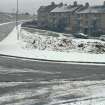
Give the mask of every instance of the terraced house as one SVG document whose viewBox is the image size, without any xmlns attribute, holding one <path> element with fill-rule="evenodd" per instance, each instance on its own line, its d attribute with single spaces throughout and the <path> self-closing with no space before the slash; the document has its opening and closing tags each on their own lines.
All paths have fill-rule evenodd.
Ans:
<svg viewBox="0 0 105 105">
<path fill-rule="evenodd" d="M 82 9 L 83 5 L 78 5 L 77 2 L 73 2 L 75 3 L 72 5 L 62 4 L 58 6 L 54 9 L 51 11 L 50 16 L 50 22 L 49 22 L 52 26 L 52 28 L 58 29 L 60 31 L 66 31 L 70 32 L 75 31 L 75 28 L 74 28 L 76 24 L 76 13 L 75 15 L 76 11 L 78 11 L 81 7 Z"/>
<path fill-rule="evenodd" d="M 104 34 L 105 34 L 105 1 L 104 4 L 99 6 L 95 6 L 89 7 L 88 8 L 78 12 L 77 14 L 78 14 L 77 20 L 78 22 L 78 31 L 79 31 L 86 34 L 93 36 L 98 36 Z"/>
<path fill-rule="evenodd" d="M 74 25 L 76 25 L 76 13 L 75 15 L 76 11 L 77 11 L 81 8 L 83 8 L 83 5 L 81 5 L 77 4 L 76 0 L 73 4 L 74 5 L 69 5 L 61 3 L 60 4 L 56 4 L 53 2 L 52 1 L 51 5 L 47 6 L 41 6 L 38 11 L 38 18 L 39 26 L 40 26 L 44 27 L 42 26 L 49 28 L 53 30 L 64 31 L 68 31 L 70 32 L 75 31 Z"/>
<path fill-rule="evenodd" d="M 48 27 L 49 23 L 48 24 L 49 20 L 49 15 L 51 11 L 52 10 L 58 6 L 53 2 L 49 5 L 45 6 L 41 6 L 38 10 L 37 13 L 38 11 L 38 25 L 41 27 Z"/>
<path fill-rule="evenodd" d="M 89 6 L 89 3 L 87 3 L 84 5 L 79 4 L 75 1 L 72 5 L 62 4 L 64 3 L 56 4 L 53 2 L 48 6 L 41 6 L 38 11 L 38 20 L 39 26 L 49 28 L 47 29 L 56 30 L 62 32 L 68 32 L 72 33 L 76 32 L 80 32 L 93 36 L 102 35 L 100 34 L 105 34 L 105 1 L 103 5 L 95 6 Z"/>
</svg>

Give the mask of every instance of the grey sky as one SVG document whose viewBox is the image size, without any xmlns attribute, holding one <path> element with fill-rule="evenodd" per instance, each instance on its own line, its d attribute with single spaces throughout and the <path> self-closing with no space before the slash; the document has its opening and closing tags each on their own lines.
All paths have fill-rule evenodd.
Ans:
<svg viewBox="0 0 105 105">
<path fill-rule="evenodd" d="M 55 1 L 57 3 L 61 2 L 71 4 L 74 2 L 72 1 L 76 1 L 74 0 L 19 0 L 19 7 L 21 12 L 26 11 L 33 13 L 35 11 L 40 7 L 38 6 L 45 5 L 46 5 L 53 1 Z M 1 0 L 0 5 L 0 11 L 7 11 L 14 12 L 16 9 L 16 0 Z M 102 4 L 103 2 L 104 1 L 105 1 L 105 0 L 76 0 L 77 1 L 79 2 L 77 3 L 81 3 L 85 4 L 83 3 L 88 2 L 92 5 Z"/>
</svg>

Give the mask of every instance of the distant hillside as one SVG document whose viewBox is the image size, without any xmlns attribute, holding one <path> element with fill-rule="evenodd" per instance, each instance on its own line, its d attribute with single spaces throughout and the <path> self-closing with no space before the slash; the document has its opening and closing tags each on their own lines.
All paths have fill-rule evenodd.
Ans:
<svg viewBox="0 0 105 105">
<path fill-rule="evenodd" d="M 0 12 L 0 23 L 10 22 L 11 21 L 15 21 L 16 19 L 16 14 L 8 13 L 4 13 Z M 27 20 L 25 19 L 29 20 L 27 19 L 32 19 L 32 16 L 27 14 L 19 14 L 18 16 L 18 20 Z"/>
</svg>

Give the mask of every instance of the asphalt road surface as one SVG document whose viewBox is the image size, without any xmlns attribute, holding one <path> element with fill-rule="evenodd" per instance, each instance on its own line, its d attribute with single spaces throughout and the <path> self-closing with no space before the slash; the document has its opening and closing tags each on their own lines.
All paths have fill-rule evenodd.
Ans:
<svg viewBox="0 0 105 105">
<path fill-rule="evenodd" d="M 86 84 L 79 86 L 75 85 L 81 81 L 100 81 L 105 80 L 105 66 L 88 65 L 70 64 L 60 63 L 42 62 L 17 58 L 6 57 L 4 56 L 0 56 L 0 105 L 81 105 L 80 103 L 76 104 L 77 99 L 79 98 L 80 100 L 83 99 L 82 101 L 90 100 L 90 101 L 88 105 L 96 105 L 91 103 L 95 100 L 100 99 L 100 97 L 91 98 L 91 96 L 85 99 L 82 97 L 86 97 L 85 92 L 86 88 L 87 89 L 86 94 L 90 92 L 91 95 L 91 88 L 88 87 L 93 86 L 95 89 L 97 86 L 103 86 L 105 89 L 104 84 L 100 83 L 96 84 L 95 83 L 86 85 Z M 6 37 L 8 33 L 10 33 L 13 28 L 15 24 L 16 23 L 11 23 L 11 24 L 0 26 L 0 30 L 1 40 L 5 37 Z M 104 101 L 105 97 L 101 97 Z M 79 81 L 76 84 L 75 81 Z M 88 104 L 84 104 L 82 105 L 86 105 Z M 70 104 L 73 103 L 75 104 Z"/>
<path fill-rule="evenodd" d="M 4 24 L 6 25 L 0 25 L 0 42 L 2 40 L 11 32 L 15 25 L 15 21 L 14 23 Z"/>
<path fill-rule="evenodd" d="M 86 94 L 93 88 L 96 88 L 98 84 L 98 87 L 102 85 L 105 89 L 105 85 L 101 83 L 97 84 L 98 83 L 82 84 L 80 86 L 76 85 L 81 81 L 101 81 L 105 79 L 105 66 L 85 65 L 73 64 L 69 64 L 45 62 L 31 61 L 24 59 L 20 59 L 1 56 L 0 59 L 0 105 L 73 105 L 70 103 L 75 103 L 76 99 L 79 98 L 81 99 L 86 96 L 84 95 L 86 90 Z M 86 100 L 91 99 L 89 100 L 93 100 L 90 95 Z M 90 101 L 89 104 L 85 104 L 88 105 L 96 105 L 91 103 L 93 101 Z M 95 100 L 101 98 L 94 97 Z M 80 104 L 72 104 L 75 105 L 82 105 Z M 78 81 L 76 84 L 74 81 Z M 89 89 L 90 86 L 94 86 L 90 88 Z M 84 100 L 85 99 L 81 100 L 84 101 Z M 86 89 L 88 90 L 87 92 Z M 74 101 L 71 100 L 73 99 Z"/>
</svg>

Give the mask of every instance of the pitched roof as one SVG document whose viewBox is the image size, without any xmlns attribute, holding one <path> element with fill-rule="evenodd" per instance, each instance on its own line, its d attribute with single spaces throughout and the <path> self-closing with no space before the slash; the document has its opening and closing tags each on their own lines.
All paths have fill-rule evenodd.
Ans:
<svg viewBox="0 0 105 105">
<path fill-rule="evenodd" d="M 79 11 L 78 10 L 78 14 L 82 14 L 93 13 L 105 13 L 105 6 L 93 6 L 95 7 L 90 7 L 86 9 Z"/>
<path fill-rule="evenodd" d="M 64 5 L 62 6 L 58 6 L 50 12 L 53 12 L 51 13 L 57 12 L 55 13 L 62 12 L 73 12 L 77 10 L 78 8 L 82 7 L 82 5 L 74 6 L 68 6 Z"/>
<path fill-rule="evenodd" d="M 38 11 L 41 12 L 49 12 L 58 6 L 56 5 L 50 5 L 46 6 L 41 6 Z"/>
</svg>

